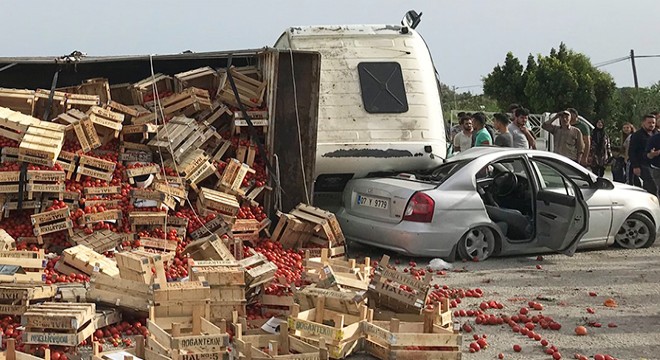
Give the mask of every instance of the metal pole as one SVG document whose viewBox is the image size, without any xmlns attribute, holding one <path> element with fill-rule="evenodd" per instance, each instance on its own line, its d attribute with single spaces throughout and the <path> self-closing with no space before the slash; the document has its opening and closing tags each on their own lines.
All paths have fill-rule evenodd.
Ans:
<svg viewBox="0 0 660 360">
<path fill-rule="evenodd" d="M 630 57 L 632 65 L 632 69 L 633 73 L 634 81 L 635 88 L 637 89 L 639 88 L 638 81 L 637 73 L 636 68 L 634 51 L 632 48 L 630 51 Z"/>
</svg>

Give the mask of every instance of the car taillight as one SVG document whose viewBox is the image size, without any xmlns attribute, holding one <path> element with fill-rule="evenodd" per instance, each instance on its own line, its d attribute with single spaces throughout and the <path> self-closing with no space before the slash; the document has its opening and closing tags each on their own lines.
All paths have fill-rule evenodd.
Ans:
<svg viewBox="0 0 660 360">
<path fill-rule="evenodd" d="M 421 192 L 416 192 L 409 201 L 404 214 L 403 220 L 418 222 L 431 222 L 433 217 L 435 202 L 431 197 L 426 194 Z"/>
</svg>

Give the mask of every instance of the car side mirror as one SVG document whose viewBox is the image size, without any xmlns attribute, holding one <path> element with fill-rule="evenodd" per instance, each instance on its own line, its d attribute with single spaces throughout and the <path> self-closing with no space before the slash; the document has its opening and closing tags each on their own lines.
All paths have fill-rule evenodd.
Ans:
<svg viewBox="0 0 660 360">
<path fill-rule="evenodd" d="M 600 177 L 596 180 L 595 185 L 597 189 L 609 190 L 614 189 L 614 184 L 608 179 L 601 177 Z"/>
</svg>

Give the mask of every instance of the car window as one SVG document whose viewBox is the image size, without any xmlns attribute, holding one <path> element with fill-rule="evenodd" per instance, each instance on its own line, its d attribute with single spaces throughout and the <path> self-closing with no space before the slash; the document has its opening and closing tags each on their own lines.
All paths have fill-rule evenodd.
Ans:
<svg viewBox="0 0 660 360">
<path fill-rule="evenodd" d="M 560 171 L 571 179 L 578 187 L 583 188 L 589 188 L 592 186 L 592 182 L 588 175 L 572 166 L 568 163 L 554 159 L 548 158 L 544 158 L 544 161 L 550 162 L 553 166 L 557 167 Z"/>
<path fill-rule="evenodd" d="M 572 186 L 569 185 L 562 174 L 552 167 L 543 163 L 531 160 L 532 164 L 536 170 L 539 180 L 541 190 L 554 192 L 566 195 L 575 196 Z"/>
<path fill-rule="evenodd" d="M 359 79 L 361 88 L 361 92 L 364 109 L 369 113 L 405 113 L 409 110 L 407 99 L 406 92 L 401 65 L 396 62 L 360 62 L 358 66 Z"/>
<path fill-rule="evenodd" d="M 470 160 L 452 161 L 441 165 L 434 170 L 428 180 L 440 183 L 444 182 L 447 179 L 453 174 L 472 160 L 473 159 L 468 159 Z"/>
</svg>

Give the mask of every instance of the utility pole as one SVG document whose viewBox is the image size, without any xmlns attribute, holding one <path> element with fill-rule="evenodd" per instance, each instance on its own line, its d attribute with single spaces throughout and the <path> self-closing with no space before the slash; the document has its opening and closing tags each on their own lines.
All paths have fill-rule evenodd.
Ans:
<svg viewBox="0 0 660 360">
<path fill-rule="evenodd" d="M 634 84 L 636 89 L 637 89 L 639 88 L 638 84 L 638 80 L 636 68 L 634 51 L 632 48 L 630 51 L 630 57 L 632 65 L 632 69 L 634 80 Z"/>
</svg>

